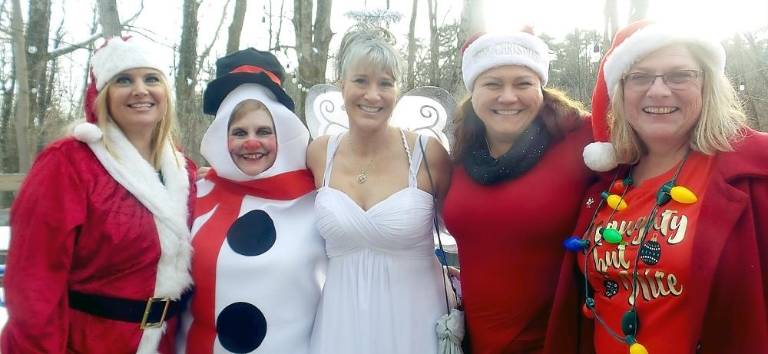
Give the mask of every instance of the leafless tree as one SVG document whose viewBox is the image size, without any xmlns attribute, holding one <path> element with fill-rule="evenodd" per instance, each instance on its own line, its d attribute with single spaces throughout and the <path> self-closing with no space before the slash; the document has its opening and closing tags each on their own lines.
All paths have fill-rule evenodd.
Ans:
<svg viewBox="0 0 768 354">
<path fill-rule="evenodd" d="M 30 114 L 29 77 L 29 72 L 27 67 L 26 44 L 26 40 L 23 31 L 23 21 L 21 9 L 20 0 L 12 0 L 11 33 L 14 51 L 14 65 L 17 82 L 17 91 L 15 99 L 15 116 L 14 116 L 17 145 L 18 167 L 19 172 L 26 173 L 29 169 L 31 165 L 32 154 L 29 139 L 28 118 Z"/>
<path fill-rule="evenodd" d="M 407 80 L 406 89 L 409 90 L 413 88 L 415 84 L 415 79 L 414 74 L 416 47 L 415 31 L 417 14 L 418 10 L 418 0 L 412 0 L 412 9 L 410 21 L 409 25 L 408 42 L 407 76 Z"/>
<path fill-rule="evenodd" d="M 604 13 L 604 47 L 608 47 L 618 29 L 618 17 L 617 0 L 605 0 Z"/>
<path fill-rule="evenodd" d="M 298 68 L 297 85 L 302 88 L 325 82 L 328 54 L 330 41 L 333 35 L 330 28 L 330 17 L 332 5 L 332 0 L 317 0 L 317 9 L 314 18 L 314 24 L 312 20 L 314 11 L 313 1 L 299 0 L 294 0 L 294 13 L 293 22 L 296 38 L 296 50 L 299 64 Z M 296 111 L 299 116 L 303 117 L 304 100 L 306 95 L 304 91 L 300 90 L 298 95 L 293 98 L 297 101 Z"/>
<path fill-rule="evenodd" d="M 647 17 L 647 13 L 649 5 L 649 0 L 630 0 L 630 8 L 629 21 L 632 22 L 644 19 Z"/>
<path fill-rule="evenodd" d="M 233 16 L 231 23 L 229 27 L 228 36 L 227 48 L 226 52 L 230 53 L 234 52 L 238 50 L 240 45 L 240 38 L 243 27 L 245 16 L 247 9 L 247 0 L 236 0 L 235 5 Z"/>
<path fill-rule="evenodd" d="M 102 36 L 108 38 L 121 35 L 121 24 L 119 18 L 119 14 L 117 9 L 116 0 L 98 0 L 99 17 L 101 25 L 103 29 Z"/>
</svg>

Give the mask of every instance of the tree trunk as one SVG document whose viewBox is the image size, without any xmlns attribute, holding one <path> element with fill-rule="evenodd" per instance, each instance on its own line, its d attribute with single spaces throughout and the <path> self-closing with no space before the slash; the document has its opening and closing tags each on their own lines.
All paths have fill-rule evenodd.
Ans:
<svg viewBox="0 0 768 354">
<path fill-rule="evenodd" d="M 440 69 L 439 62 L 440 53 L 439 52 L 439 36 L 437 24 L 437 11 L 436 7 L 437 5 L 436 0 L 427 0 L 429 16 L 430 36 L 430 85 L 435 86 L 439 86 Z"/>
<path fill-rule="evenodd" d="M 483 5 L 483 1 L 479 0 L 464 0 L 459 25 L 456 41 L 456 47 L 454 63 L 457 65 L 451 74 L 453 78 L 452 92 L 457 101 L 461 100 L 467 93 L 461 74 L 461 69 L 462 55 L 461 48 L 469 37 L 474 34 L 484 30 L 484 21 L 481 16 L 481 9 Z"/>
<path fill-rule="evenodd" d="M 121 35 L 121 25 L 117 8 L 116 0 L 98 0 L 99 18 L 103 30 L 102 34 L 104 38 L 109 38 Z"/>
<path fill-rule="evenodd" d="M 47 73 L 49 32 L 50 32 L 51 0 L 30 0 L 29 5 L 27 29 L 26 28 L 27 65 L 29 72 L 28 84 L 30 89 L 29 97 L 30 109 L 29 122 L 38 129 L 42 129 L 44 121 L 45 105 L 45 98 L 47 95 L 48 86 Z M 39 140 L 38 145 L 43 144 Z"/>
<path fill-rule="evenodd" d="M 197 15 L 200 4 L 200 0 L 183 0 L 183 18 L 181 38 L 178 51 L 179 57 L 175 81 L 176 105 L 183 145 L 191 155 L 196 155 L 199 150 L 195 143 L 196 137 L 196 110 L 195 102 L 197 98 L 195 94 L 195 87 L 197 83 L 197 70 L 196 66 L 197 54 L 197 44 L 198 24 Z"/>
<path fill-rule="evenodd" d="M 406 91 L 412 89 L 415 85 L 415 80 L 414 76 L 415 72 L 415 56 L 416 48 L 415 29 L 417 14 L 418 0 L 412 0 L 412 10 L 411 17 L 409 25 L 408 44 L 407 78 Z"/>
<path fill-rule="evenodd" d="M 647 17 L 647 13 L 649 5 L 649 0 L 630 0 L 630 12 L 629 21 L 632 22 L 644 19 Z"/>
<path fill-rule="evenodd" d="M 15 111 L 15 128 L 17 144 L 18 162 L 18 172 L 22 173 L 26 173 L 29 169 L 31 165 L 31 151 L 28 139 L 29 138 L 28 125 L 30 111 L 29 100 L 29 87 L 25 37 L 23 31 L 23 20 L 21 10 L 20 0 L 12 0 L 11 31 L 14 53 L 14 59 L 17 87 Z"/>
<path fill-rule="evenodd" d="M 8 87 L 2 86 L 3 95 L 2 102 L 2 109 L 0 109 L 0 126 L 2 129 L 0 138 L 2 142 L 0 160 L 2 164 L 0 168 L 0 172 L 4 172 L 8 173 L 18 171 L 18 160 L 15 158 L 17 155 L 15 146 L 16 142 L 15 135 L 11 129 L 15 126 L 11 119 L 13 112 L 13 89 L 15 86 L 15 76 L 12 71 L 11 76 L 5 79 L 11 84 Z M 3 66 L 7 65 L 4 57 L 2 61 Z"/>
<path fill-rule="evenodd" d="M 604 43 L 604 47 L 608 47 L 612 40 L 615 34 L 618 30 L 618 13 L 617 4 L 616 0 L 605 0 L 604 15 L 604 36 L 605 38 Z"/>
<path fill-rule="evenodd" d="M 240 42 L 240 38 L 243 27 L 245 14 L 247 9 L 247 0 L 236 0 L 232 21 L 229 27 L 228 35 L 227 50 L 226 49 L 227 54 L 232 53 L 239 50 Z"/>
<path fill-rule="evenodd" d="M 312 25 L 313 12 L 312 1 L 294 0 L 294 16 L 293 20 L 296 36 L 296 48 L 299 65 L 297 79 L 297 84 L 300 93 L 294 97 L 296 104 L 296 114 L 304 120 L 304 102 L 306 95 L 306 90 L 313 85 L 325 82 L 326 70 L 330 40 L 333 35 L 330 28 L 330 17 L 332 6 L 332 0 L 318 0 L 314 24 Z"/>
</svg>

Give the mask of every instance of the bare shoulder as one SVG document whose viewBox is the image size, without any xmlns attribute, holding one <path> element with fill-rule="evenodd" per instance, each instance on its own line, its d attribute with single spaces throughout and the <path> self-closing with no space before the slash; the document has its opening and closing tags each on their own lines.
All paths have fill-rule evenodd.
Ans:
<svg viewBox="0 0 768 354">
<path fill-rule="evenodd" d="M 315 176 L 323 176 L 325 165 L 325 159 L 329 137 L 331 136 L 325 135 L 314 140 L 308 144 L 306 162 L 307 166 Z"/>
<path fill-rule="evenodd" d="M 433 137 L 429 137 L 425 146 L 425 152 L 426 164 L 422 164 L 419 175 L 420 183 L 423 177 L 427 184 L 421 184 L 419 185 L 429 186 L 429 176 L 431 175 L 432 181 L 436 190 L 439 200 L 446 193 L 450 183 L 452 165 L 447 151 L 439 141 Z M 428 166 L 429 172 L 425 171 Z"/>
<path fill-rule="evenodd" d="M 450 177 L 451 169 L 451 159 L 448 155 L 448 152 L 443 145 L 436 139 L 431 136 L 427 142 L 427 146 L 425 146 L 427 155 L 426 157 L 429 164 L 439 175 Z"/>
</svg>

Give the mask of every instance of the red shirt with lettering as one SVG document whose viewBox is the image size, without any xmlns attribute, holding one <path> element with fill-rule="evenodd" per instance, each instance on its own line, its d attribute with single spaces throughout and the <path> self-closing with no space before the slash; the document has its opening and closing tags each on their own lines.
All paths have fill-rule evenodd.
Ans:
<svg viewBox="0 0 768 354">
<path fill-rule="evenodd" d="M 581 253 L 578 258 L 581 271 L 587 273 L 596 304 L 595 311 L 608 328 L 596 322 L 594 340 L 596 352 L 601 354 L 628 353 L 628 345 L 612 336 L 611 331 L 623 337 L 621 326 L 622 317 L 635 302 L 639 324 L 636 339 L 652 354 L 668 354 L 690 353 L 694 350 L 696 334 L 690 331 L 691 326 L 684 322 L 690 317 L 685 315 L 687 296 L 686 282 L 693 276 L 690 265 L 693 237 L 712 162 L 712 157 L 696 152 L 691 152 L 678 177 L 676 185 L 686 187 L 698 197 L 698 201 L 692 204 L 685 204 L 672 200 L 659 208 L 643 242 L 643 232 L 661 186 L 672 179 L 679 166 L 674 167 L 661 175 L 649 179 L 638 185 L 629 186 L 624 196 L 627 206 L 625 210 L 615 212 L 604 203 L 586 237 L 595 248 L 585 256 Z M 599 231 L 607 225 L 618 230 L 622 237 L 622 243 L 618 245 L 603 241 Z M 636 291 L 633 297 L 633 273 L 637 267 Z M 626 177 L 621 174 L 618 179 Z"/>
</svg>

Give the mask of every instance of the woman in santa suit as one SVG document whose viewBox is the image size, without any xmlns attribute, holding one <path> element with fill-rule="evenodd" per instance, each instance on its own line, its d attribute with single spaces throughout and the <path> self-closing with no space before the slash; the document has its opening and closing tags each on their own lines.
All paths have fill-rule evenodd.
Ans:
<svg viewBox="0 0 768 354">
<path fill-rule="evenodd" d="M 325 274 L 326 260 L 323 241 L 315 229 L 314 208 L 315 191 L 312 176 L 305 166 L 305 154 L 310 134 L 293 111 L 294 103 L 281 87 L 284 70 L 273 54 L 248 48 L 217 60 L 217 78 L 207 85 L 204 95 L 204 112 L 217 116 L 201 141 L 201 152 L 212 168 L 198 184 L 198 195 L 193 232 L 194 255 L 192 265 L 195 288 L 189 311 L 185 312 L 180 350 L 187 353 L 308 353 L 308 343 Z"/>
<path fill-rule="evenodd" d="M 1 349 L 3 353 L 172 353 L 177 301 L 190 284 L 190 195 L 194 195 L 194 165 L 176 150 L 171 134 L 175 119 L 169 88 L 154 46 L 134 38 L 113 38 L 94 54 L 85 105 L 87 122 L 77 126 L 73 136 L 52 143 L 38 156 L 12 207 L 11 218 L 12 230 L 5 283 L 9 320 L 2 334 Z"/>
</svg>

